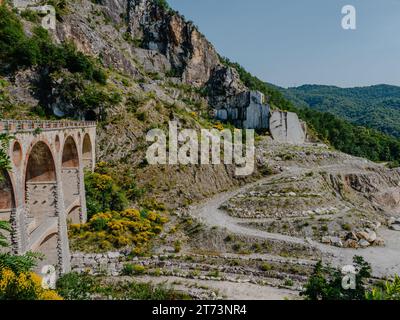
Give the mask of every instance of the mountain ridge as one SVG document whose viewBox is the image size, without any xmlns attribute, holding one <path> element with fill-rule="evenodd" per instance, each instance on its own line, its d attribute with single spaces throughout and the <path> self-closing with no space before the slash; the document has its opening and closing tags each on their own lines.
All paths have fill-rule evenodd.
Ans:
<svg viewBox="0 0 400 320">
<path fill-rule="evenodd" d="M 348 88 L 341 88 L 336 86 L 324 85 L 306 85 L 301 86 L 288 88 L 289 89 L 278 88 L 284 95 L 288 99 L 300 107 L 308 107 L 312 109 L 324 112 L 329 112 L 353 123 L 357 125 L 364 126 L 375 129 L 386 134 L 399 138 L 400 136 L 400 127 L 399 123 L 400 117 L 400 87 L 391 85 L 383 84 L 368 86 Z"/>
</svg>

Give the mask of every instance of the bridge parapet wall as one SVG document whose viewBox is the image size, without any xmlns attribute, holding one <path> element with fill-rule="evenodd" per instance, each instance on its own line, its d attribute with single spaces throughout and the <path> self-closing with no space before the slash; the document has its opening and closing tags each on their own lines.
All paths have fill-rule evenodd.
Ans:
<svg viewBox="0 0 400 320">
<path fill-rule="evenodd" d="M 90 128 L 96 127 L 96 122 L 88 121 L 46 121 L 24 120 L 0 120 L 0 133 L 11 133 L 24 132 L 47 131 L 65 129 Z"/>
</svg>

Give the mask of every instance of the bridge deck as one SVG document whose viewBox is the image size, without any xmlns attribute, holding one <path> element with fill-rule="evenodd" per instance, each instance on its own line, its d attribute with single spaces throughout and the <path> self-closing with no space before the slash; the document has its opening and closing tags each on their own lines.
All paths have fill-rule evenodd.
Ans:
<svg viewBox="0 0 400 320">
<path fill-rule="evenodd" d="M 0 133 L 7 133 L 28 132 L 45 131 L 49 131 L 63 129 L 85 128 L 92 127 L 96 127 L 96 121 L 69 121 L 61 120 L 63 121 L 31 120 L 0 120 Z"/>
</svg>

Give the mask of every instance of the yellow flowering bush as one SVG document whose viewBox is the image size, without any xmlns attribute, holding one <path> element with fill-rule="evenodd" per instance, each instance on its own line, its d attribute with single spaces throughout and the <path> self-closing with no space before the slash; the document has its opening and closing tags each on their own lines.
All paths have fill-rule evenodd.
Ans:
<svg viewBox="0 0 400 320">
<path fill-rule="evenodd" d="M 0 300 L 63 300 L 55 291 L 51 290 L 47 290 L 42 287 L 42 281 L 41 277 L 36 274 L 32 272 L 26 272 L 16 273 L 10 269 L 6 268 L 2 268 L 0 271 Z"/>
<path fill-rule="evenodd" d="M 114 210 L 122 210 L 126 208 L 128 201 L 124 192 L 116 183 L 110 175 L 99 171 L 101 172 L 85 172 L 85 186 L 87 201 L 87 205 L 88 213 L 89 217 L 90 217 L 99 212 L 109 211 Z"/>
<path fill-rule="evenodd" d="M 218 122 L 214 124 L 213 127 L 215 129 L 220 130 L 218 131 L 223 131 L 224 129 L 224 125 L 220 122 Z"/>
<path fill-rule="evenodd" d="M 85 225 L 71 225 L 70 230 L 70 236 L 72 245 L 74 249 L 83 250 L 90 250 L 101 251 L 130 246 L 135 246 L 134 252 L 143 252 L 143 248 L 158 234 L 162 232 L 163 226 L 167 221 L 165 217 L 156 212 L 147 210 L 128 209 L 120 212 L 113 211 L 95 214 Z"/>
</svg>

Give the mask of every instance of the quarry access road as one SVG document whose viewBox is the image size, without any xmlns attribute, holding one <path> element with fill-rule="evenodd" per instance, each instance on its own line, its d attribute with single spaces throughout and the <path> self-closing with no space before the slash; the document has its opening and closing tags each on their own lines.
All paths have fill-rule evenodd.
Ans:
<svg viewBox="0 0 400 320">
<path fill-rule="evenodd" d="M 246 226 L 240 224 L 240 219 L 232 217 L 224 210 L 220 207 L 228 200 L 238 195 L 246 192 L 253 187 L 261 185 L 272 181 L 278 178 L 287 178 L 299 175 L 308 172 L 310 168 L 294 167 L 287 167 L 284 172 L 276 175 L 270 176 L 228 192 L 221 193 L 193 207 L 190 213 L 195 217 L 199 218 L 207 225 L 224 229 L 232 233 L 245 236 L 273 240 L 277 240 L 292 243 L 311 246 L 321 252 L 323 256 L 323 261 L 331 263 L 337 266 L 343 266 L 351 263 L 355 255 L 363 256 L 372 266 L 374 272 L 374 276 L 381 277 L 389 276 L 395 274 L 400 274 L 400 233 L 382 228 L 378 231 L 386 242 L 386 247 L 371 247 L 364 249 L 355 249 L 335 247 L 307 239 L 299 238 L 275 233 L 271 233 Z M 317 170 L 333 170 L 343 171 L 347 169 L 339 165 L 320 166 Z M 247 222 L 244 218 L 241 222 Z"/>
</svg>

